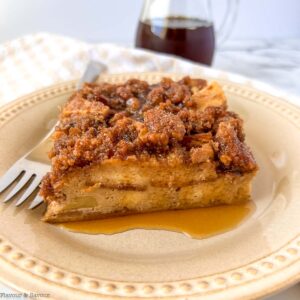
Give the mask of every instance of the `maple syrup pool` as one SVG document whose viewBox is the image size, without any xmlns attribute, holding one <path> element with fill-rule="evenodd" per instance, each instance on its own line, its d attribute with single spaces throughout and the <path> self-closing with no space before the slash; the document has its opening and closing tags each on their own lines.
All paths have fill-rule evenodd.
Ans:
<svg viewBox="0 0 300 300">
<path fill-rule="evenodd" d="M 183 210 L 162 211 L 149 213 L 124 216 L 97 220 L 64 223 L 57 225 L 69 231 L 90 234 L 114 234 L 135 229 L 156 229 L 180 232 L 197 239 L 205 238 L 231 230 L 235 228 L 246 220 L 255 210 L 255 205 L 253 201 L 241 204 L 233 205 L 225 205 L 206 208 L 199 208 Z"/>
</svg>

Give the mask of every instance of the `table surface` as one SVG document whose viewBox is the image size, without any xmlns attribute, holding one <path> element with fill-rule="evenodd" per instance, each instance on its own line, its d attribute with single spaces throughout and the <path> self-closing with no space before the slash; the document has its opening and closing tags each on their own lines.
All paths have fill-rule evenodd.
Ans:
<svg viewBox="0 0 300 300">
<path fill-rule="evenodd" d="M 216 54 L 213 67 L 236 73 L 268 83 L 287 91 L 299 97 L 298 105 L 300 105 L 300 39 L 291 39 L 289 40 L 278 40 L 268 41 L 258 40 L 232 41 L 223 46 Z M 267 298 L 269 300 L 296 300 L 300 299 L 300 284 L 296 285 Z M 13 291 L 4 285 L 0 283 L 0 293 L 13 293 Z M 10 297 L 10 299 L 23 299 L 19 297 Z"/>
</svg>

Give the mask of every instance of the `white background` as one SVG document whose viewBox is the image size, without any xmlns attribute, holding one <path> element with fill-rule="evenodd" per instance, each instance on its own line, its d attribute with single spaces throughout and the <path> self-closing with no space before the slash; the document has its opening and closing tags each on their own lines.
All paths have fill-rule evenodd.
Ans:
<svg viewBox="0 0 300 300">
<path fill-rule="evenodd" d="M 126 44 L 131 44 L 134 38 L 137 21 L 139 16 L 143 1 L 141 0 L 0 0 L 0 43 L 28 33 L 43 31 L 53 32 L 70 36 L 92 42 L 114 42 Z M 236 25 L 231 36 L 232 39 L 272 39 L 291 38 L 300 37 L 300 0 L 240 0 L 239 14 Z M 215 17 L 218 24 L 221 19 L 226 1 L 222 0 L 211 0 L 213 4 Z"/>
</svg>

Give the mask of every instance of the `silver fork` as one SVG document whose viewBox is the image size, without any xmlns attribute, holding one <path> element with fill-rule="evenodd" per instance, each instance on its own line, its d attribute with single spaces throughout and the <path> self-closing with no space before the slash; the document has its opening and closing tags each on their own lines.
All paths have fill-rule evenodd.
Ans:
<svg viewBox="0 0 300 300">
<path fill-rule="evenodd" d="M 54 130 L 55 126 L 54 126 L 47 135 L 43 138 L 39 144 L 32 149 L 15 163 L 0 179 L 0 193 L 7 189 L 14 182 L 18 179 L 19 180 L 15 186 L 5 198 L 3 202 L 7 202 L 11 200 L 24 189 L 23 193 L 16 203 L 16 207 L 25 202 L 34 192 L 38 187 L 43 177 L 50 169 L 49 163 L 45 157 L 45 153 L 47 153 L 51 145 L 50 137 Z M 106 68 L 106 66 L 100 62 L 91 60 L 88 65 L 83 75 L 77 85 L 77 89 L 81 88 L 84 82 L 94 82 L 98 77 Z M 43 202 L 43 199 L 37 194 L 33 201 L 32 201 L 28 209 L 33 209 Z M 23 188 L 32 180 L 26 189 Z"/>
</svg>

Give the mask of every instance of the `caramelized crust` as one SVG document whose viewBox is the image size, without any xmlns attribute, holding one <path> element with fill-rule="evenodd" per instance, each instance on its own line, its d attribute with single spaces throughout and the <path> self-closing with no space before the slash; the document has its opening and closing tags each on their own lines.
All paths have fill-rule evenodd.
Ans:
<svg viewBox="0 0 300 300">
<path fill-rule="evenodd" d="M 240 174 L 255 172 L 257 166 L 251 152 L 244 142 L 243 122 L 236 114 L 227 110 L 226 98 L 220 86 L 216 83 L 209 84 L 204 80 L 186 77 L 176 83 L 169 78 L 165 78 L 158 84 L 150 85 L 146 82 L 134 79 L 129 80 L 123 84 L 86 84 L 83 89 L 73 94 L 64 107 L 60 115 L 60 122 L 53 135 L 54 146 L 49 155 L 52 162 L 52 171 L 45 176 L 42 185 L 41 194 L 46 200 L 63 197 L 62 189 L 65 176 L 78 170 L 101 164 L 108 160 L 115 159 L 122 161 L 131 161 L 146 162 L 151 160 L 171 166 L 207 164 L 217 174 L 227 173 Z"/>
</svg>

